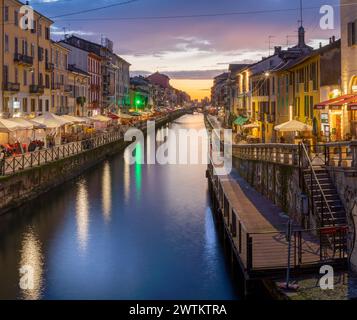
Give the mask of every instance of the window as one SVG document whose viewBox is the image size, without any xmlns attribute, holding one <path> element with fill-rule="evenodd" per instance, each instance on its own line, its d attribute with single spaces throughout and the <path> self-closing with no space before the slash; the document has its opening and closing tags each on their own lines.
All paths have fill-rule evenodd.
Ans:
<svg viewBox="0 0 357 320">
<path fill-rule="evenodd" d="M 31 99 L 31 112 L 35 112 L 36 110 L 36 100 L 35 99 Z"/>
<path fill-rule="evenodd" d="M 27 98 L 23 98 L 23 112 L 27 113 L 28 111 Z"/>
<path fill-rule="evenodd" d="M 9 37 L 6 33 L 5 35 L 5 41 L 4 39 L 5 43 L 5 52 L 9 52 Z"/>
<path fill-rule="evenodd" d="M 9 7 L 7 6 L 5 6 L 4 11 L 4 21 L 7 22 L 9 21 Z"/>
<path fill-rule="evenodd" d="M 42 99 L 39 99 L 39 107 L 38 111 L 41 112 L 43 112 L 43 103 Z"/>
<path fill-rule="evenodd" d="M 38 50 L 38 57 L 39 61 L 43 61 L 44 59 L 44 49 L 41 47 L 39 47 Z"/>
<path fill-rule="evenodd" d="M 46 74 L 45 79 L 45 85 L 48 90 L 50 87 L 50 78 L 48 74 Z"/>
<path fill-rule="evenodd" d="M 50 29 L 51 28 L 47 27 L 45 29 L 45 36 L 46 40 L 50 40 Z"/>
<path fill-rule="evenodd" d="M 39 22 L 38 24 L 38 33 L 39 37 L 42 37 L 42 26 Z"/>
<path fill-rule="evenodd" d="M 356 21 L 355 21 L 348 23 L 347 27 L 348 29 L 348 46 L 352 46 L 356 44 L 357 44 L 357 37 L 356 29 L 357 25 Z"/>
<path fill-rule="evenodd" d="M 18 39 L 16 36 L 14 40 L 15 42 L 14 41 L 15 45 L 15 53 L 16 55 L 19 51 L 19 47 L 18 49 L 19 46 L 18 43 Z"/>
<path fill-rule="evenodd" d="M 15 26 L 18 26 L 19 24 L 19 18 L 18 20 L 19 16 L 18 12 L 16 9 L 14 12 L 14 22 Z"/>
<path fill-rule="evenodd" d="M 49 100 L 46 100 L 45 103 L 45 111 L 48 112 L 49 112 Z"/>
</svg>

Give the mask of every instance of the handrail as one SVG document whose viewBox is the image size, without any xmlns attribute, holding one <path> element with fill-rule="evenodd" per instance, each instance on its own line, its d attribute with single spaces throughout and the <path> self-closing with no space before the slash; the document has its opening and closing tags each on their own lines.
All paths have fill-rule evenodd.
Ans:
<svg viewBox="0 0 357 320">
<path fill-rule="evenodd" d="M 335 225 L 335 223 L 333 214 L 331 209 L 329 205 L 326 197 L 320 183 L 319 182 L 317 177 L 316 172 L 313 167 L 313 165 L 310 159 L 308 152 L 304 143 L 299 144 L 301 145 L 309 164 L 311 170 L 315 179 L 322 196 L 327 207 L 334 227 Z M 321 214 L 323 217 L 323 206 L 321 209 Z"/>
</svg>

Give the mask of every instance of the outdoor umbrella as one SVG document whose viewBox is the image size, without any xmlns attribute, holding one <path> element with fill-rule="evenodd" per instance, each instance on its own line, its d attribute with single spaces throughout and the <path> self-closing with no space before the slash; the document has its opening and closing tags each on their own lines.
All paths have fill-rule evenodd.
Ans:
<svg viewBox="0 0 357 320">
<path fill-rule="evenodd" d="M 310 126 L 302 122 L 296 120 L 292 120 L 290 121 L 279 125 L 274 128 L 276 131 L 283 132 L 296 132 L 313 131 L 313 128 Z"/>
<path fill-rule="evenodd" d="M 13 132 L 20 129 L 25 129 L 25 126 L 22 125 L 15 122 L 11 120 L 5 119 L 0 119 L 0 132 L 4 132 L 6 133 Z"/>
<path fill-rule="evenodd" d="M 74 122 L 70 121 L 64 119 L 59 116 L 55 115 L 51 113 L 46 113 L 43 115 L 33 119 L 32 121 L 33 121 L 40 124 L 45 125 L 47 129 L 56 129 L 61 127 L 65 125 L 73 123 Z"/>
<path fill-rule="evenodd" d="M 111 118 L 100 115 L 97 115 L 89 118 L 94 121 L 104 122 L 108 122 L 113 120 Z"/>
<path fill-rule="evenodd" d="M 60 117 L 66 121 L 69 121 L 73 123 L 83 123 L 88 122 L 88 120 L 84 118 L 68 115 L 63 115 Z"/>
</svg>

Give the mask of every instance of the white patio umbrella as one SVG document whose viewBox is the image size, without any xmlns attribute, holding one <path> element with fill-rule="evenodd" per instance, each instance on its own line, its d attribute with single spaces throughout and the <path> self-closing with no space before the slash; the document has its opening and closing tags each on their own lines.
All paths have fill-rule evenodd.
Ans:
<svg viewBox="0 0 357 320">
<path fill-rule="evenodd" d="M 97 115 L 89 118 L 94 121 L 105 122 L 109 122 L 113 120 L 111 118 L 100 115 Z"/>
<path fill-rule="evenodd" d="M 310 126 L 302 122 L 296 120 L 292 120 L 285 123 L 279 125 L 274 128 L 276 131 L 283 132 L 296 132 L 313 131 L 313 130 L 312 126 Z"/>
<path fill-rule="evenodd" d="M 51 113 L 45 113 L 44 115 L 37 117 L 32 120 L 33 121 L 40 124 L 45 125 L 47 129 L 56 129 L 61 127 L 65 125 L 73 123 L 73 121 L 69 121 L 64 119 L 59 116 L 55 115 Z"/>
<path fill-rule="evenodd" d="M 25 127 L 24 126 L 13 121 L 8 119 L 0 119 L 0 132 L 8 133 L 13 132 L 20 129 L 25 129 Z"/>
<path fill-rule="evenodd" d="M 61 118 L 67 121 L 71 121 L 73 123 L 84 123 L 88 122 L 88 119 L 80 117 L 73 116 L 69 115 L 62 115 Z"/>
</svg>

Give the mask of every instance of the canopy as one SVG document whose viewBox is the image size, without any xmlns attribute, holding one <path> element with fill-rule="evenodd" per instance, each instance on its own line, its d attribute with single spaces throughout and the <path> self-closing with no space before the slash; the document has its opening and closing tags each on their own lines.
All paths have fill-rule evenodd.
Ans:
<svg viewBox="0 0 357 320">
<path fill-rule="evenodd" d="M 294 132 L 313 131 L 313 127 L 306 124 L 296 120 L 292 120 L 290 121 L 279 125 L 274 128 L 276 131 L 285 132 Z"/>
<path fill-rule="evenodd" d="M 259 124 L 255 123 L 251 123 L 253 124 L 248 124 L 243 126 L 243 129 L 249 129 L 260 128 Z"/>
<path fill-rule="evenodd" d="M 11 120 L 5 119 L 0 119 L 0 132 L 3 132 L 7 133 L 12 132 L 18 130 L 25 129 L 27 128 L 23 125 L 17 123 Z"/>
<path fill-rule="evenodd" d="M 24 126 L 25 128 L 30 130 L 33 129 L 45 129 L 46 127 L 45 125 L 35 122 L 34 121 L 22 118 L 13 118 L 10 120 Z"/>
<path fill-rule="evenodd" d="M 234 122 L 235 125 L 242 126 L 248 121 L 248 118 L 242 117 L 244 116 L 239 116 Z"/>
<path fill-rule="evenodd" d="M 111 118 L 100 115 L 97 115 L 89 118 L 94 121 L 104 122 L 108 122 L 113 120 Z"/>
<path fill-rule="evenodd" d="M 51 113 L 45 113 L 44 115 L 34 118 L 32 121 L 46 126 L 46 128 L 51 129 L 55 129 L 74 122 L 66 120 L 65 119 L 59 116 L 55 115 Z"/>
<path fill-rule="evenodd" d="M 61 118 L 67 121 L 69 121 L 73 123 L 84 123 L 88 121 L 84 118 L 74 116 L 66 115 L 62 115 Z"/>
</svg>

